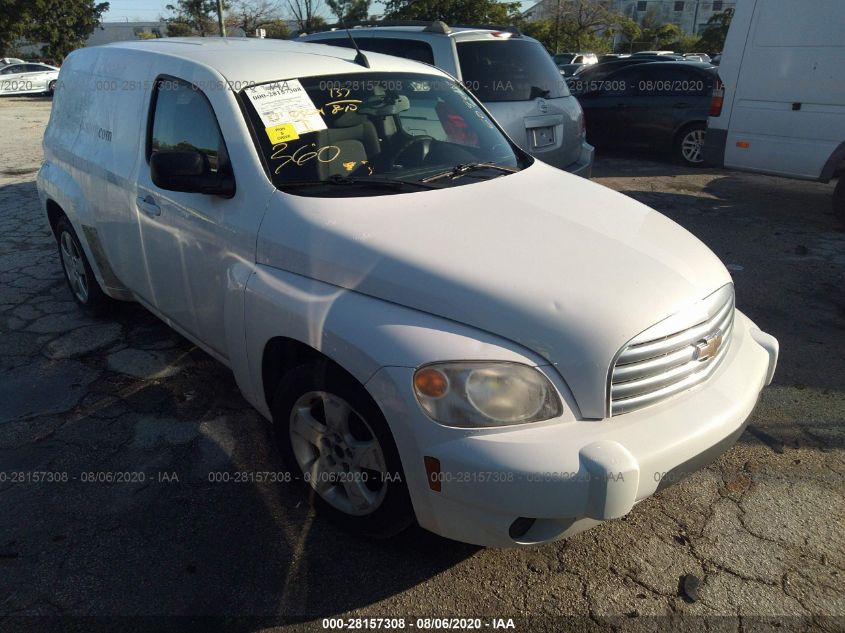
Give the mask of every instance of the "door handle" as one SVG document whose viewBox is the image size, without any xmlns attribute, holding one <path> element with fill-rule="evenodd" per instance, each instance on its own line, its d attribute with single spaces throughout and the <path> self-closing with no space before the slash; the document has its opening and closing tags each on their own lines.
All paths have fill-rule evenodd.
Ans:
<svg viewBox="0 0 845 633">
<path fill-rule="evenodd" d="M 150 195 L 143 197 L 137 197 L 137 205 L 140 210 L 150 217 L 161 216 L 161 208 Z"/>
</svg>

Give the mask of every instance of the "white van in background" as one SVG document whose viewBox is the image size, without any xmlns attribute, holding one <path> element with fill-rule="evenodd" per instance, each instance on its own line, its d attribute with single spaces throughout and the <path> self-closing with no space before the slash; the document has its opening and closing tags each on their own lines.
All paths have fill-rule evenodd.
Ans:
<svg viewBox="0 0 845 633">
<path fill-rule="evenodd" d="M 729 31 L 718 73 L 722 84 L 716 86 L 706 135 L 705 160 L 715 165 L 782 176 L 827 182 L 839 171 L 845 158 L 845 2 L 838 0 L 739 0 Z M 845 217 L 845 188 L 841 179 L 835 194 L 834 208 L 841 217 Z"/>
</svg>

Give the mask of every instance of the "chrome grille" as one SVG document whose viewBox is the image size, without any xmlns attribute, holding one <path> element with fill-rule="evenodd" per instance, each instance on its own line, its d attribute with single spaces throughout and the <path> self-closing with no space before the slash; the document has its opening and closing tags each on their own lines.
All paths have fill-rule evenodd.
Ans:
<svg viewBox="0 0 845 633">
<path fill-rule="evenodd" d="M 713 373 L 728 349 L 734 321 L 734 290 L 732 284 L 728 284 L 695 305 L 653 326 L 630 341 L 619 353 L 611 373 L 609 398 L 611 415 L 619 415 L 654 404 L 704 381 Z"/>
</svg>

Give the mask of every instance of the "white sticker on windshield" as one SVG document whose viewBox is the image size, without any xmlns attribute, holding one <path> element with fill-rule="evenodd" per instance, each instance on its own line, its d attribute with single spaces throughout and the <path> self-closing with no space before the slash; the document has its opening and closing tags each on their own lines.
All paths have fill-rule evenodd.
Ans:
<svg viewBox="0 0 845 633">
<path fill-rule="evenodd" d="M 257 111 L 266 129 L 274 128 L 287 124 L 291 124 L 296 135 L 328 129 L 321 115 L 321 110 L 316 108 L 314 104 L 297 78 L 250 87 L 245 90 Z M 268 133 L 272 141 L 274 137 Z"/>
</svg>

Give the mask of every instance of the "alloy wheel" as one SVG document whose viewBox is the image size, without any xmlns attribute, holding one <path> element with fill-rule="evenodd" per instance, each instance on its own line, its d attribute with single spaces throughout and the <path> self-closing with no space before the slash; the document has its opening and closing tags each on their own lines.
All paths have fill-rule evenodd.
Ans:
<svg viewBox="0 0 845 633">
<path fill-rule="evenodd" d="M 681 142 L 681 152 L 684 159 L 691 164 L 699 164 L 703 162 L 703 151 L 705 132 L 703 129 L 694 129 L 685 134 Z"/>
<path fill-rule="evenodd" d="M 360 516 L 369 514 L 378 509 L 385 497 L 387 468 L 383 450 L 373 430 L 366 421 L 348 402 L 336 395 L 325 391 L 311 391 L 301 396 L 292 407 L 289 423 L 289 433 L 294 456 L 305 479 L 316 493 L 331 506 L 348 515 Z"/>
<path fill-rule="evenodd" d="M 66 231 L 61 234 L 60 243 L 61 257 L 64 271 L 69 281 L 74 294 L 79 301 L 84 304 L 88 301 L 89 293 L 89 284 L 84 262 L 77 246 L 72 236 Z"/>
</svg>

